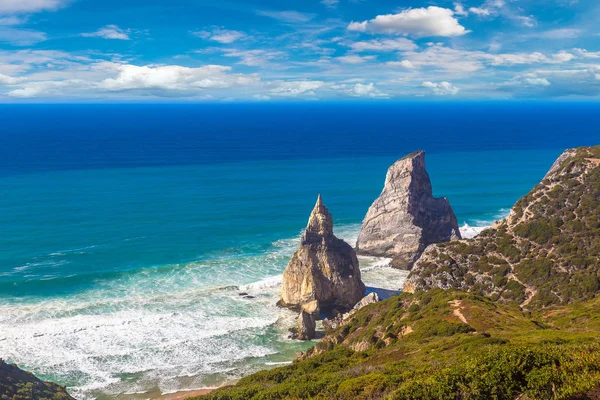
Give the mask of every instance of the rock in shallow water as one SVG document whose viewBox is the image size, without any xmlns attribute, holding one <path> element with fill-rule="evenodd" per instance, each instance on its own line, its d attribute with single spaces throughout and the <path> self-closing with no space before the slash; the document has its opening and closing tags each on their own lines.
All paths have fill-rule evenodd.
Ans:
<svg viewBox="0 0 600 400">
<path fill-rule="evenodd" d="M 280 305 L 291 308 L 315 313 L 319 310 L 329 310 L 336 308 L 344 311 L 349 310 L 363 297 L 366 289 L 362 281 L 358 261 L 355 250 L 348 244 L 333 234 L 333 220 L 320 195 L 310 217 L 299 247 L 286 268 L 283 277 Z"/>
<path fill-rule="evenodd" d="M 384 188 L 379 198 L 372 204 L 365 218 L 357 243 L 357 254 L 392 258 L 392 266 L 409 270 L 428 245 L 461 238 L 457 220 L 448 200 L 444 198 L 433 198 L 430 179 L 425 167 L 425 152 L 418 151 L 401 159 L 389 168 Z"/>
<path fill-rule="evenodd" d="M 297 340 L 313 340 L 316 336 L 316 324 L 315 315 L 308 313 L 302 310 L 298 318 L 297 335 L 298 333 Z"/>
</svg>

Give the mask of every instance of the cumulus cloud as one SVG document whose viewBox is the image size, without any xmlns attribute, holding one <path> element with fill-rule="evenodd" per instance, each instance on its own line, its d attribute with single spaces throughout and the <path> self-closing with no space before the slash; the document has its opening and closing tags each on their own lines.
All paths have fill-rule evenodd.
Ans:
<svg viewBox="0 0 600 400">
<path fill-rule="evenodd" d="M 383 52 L 400 51 L 404 51 L 415 50 L 418 46 L 411 40 L 404 38 L 397 38 L 395 39 L 381 39 L 365 41 L 361 41 L 352 43 L 349 46 L 352 50 L 357 52 L 370 51 L 379 51 Z"/>
<path fill-rule="evenodd" d="M 426 8 L 407 9 L 395 14 L 380 15 L 373 19 L 368 21 L 358 22 L 351 22 L 346 29 L 352 31 L 367 32 L 379 34 L 384 34 L 405 35 L 417 37 L 425 37 L 440 36 L 444 37 L 461 36 L 470 32 L 463 27 L 454 16 L 454 11 L 452 10 L 435 6 L 431 6 Z"/>
<path fill-rule="evenodd" d="M 407 69 L 416 69 L 415 65 L 411 62 L 408 60 L 403 60 L 401 61 L 391 61 L 386 63 L 386 65 L 395 67 L 399 67 Z"/>
<path fill-rule="evenodd" d="M 228 30 L 219 28 L 215 28 L 211 30 L 205 30 L 197 32 L 193 32 L 193 34 L 204 39 L 215 41 L 219 43 L 226 44 L 230 44 L 236 41 L 247 38 L 247 36 L 245 33 L 233 30 Z"/>
<path fill-rule="evenodd" d="M 319 89 L 325 86 L 325 82 L 319 81 L 279 81 L 272 83 L 272 87 L 268 94 L 274 96 L 287 97 L 295 97 L 305 95 L 313 96 L 315 95 L 314 91 Z"/>
<path fill-rule="evenodd" d="M 53 11 L 63 6 L 68 2 L 65 0 L 2 0 L 0 3 L 0 13 L 30 13 L 42 11 Z"/>
<path fill-rule="evenodd" d="M 511 93 L 517 97 L 541 98 L 546 97 L 587 96 L 600 96 L 600 65 L 588 68 L 559 70 L 539 70 L 523 75 L 518 76 L 498 86 L 499 90 Z"/>
<path fill-rule="evenodd" d="M 456 15 L 463 16 L 468 16 L 468 12 L 464 7 L 462 3 L 455 2 L 454 5 L 454 12 Z"/>
<path fill-rule="evenodd" d="M 248 85 L 258 83 L 260 79 L 257 75 L 231 74 L 231 66 L 209 65 L 197 68 L 191 68 L 174 65 L 162 66 L 148 66 L 120 65 L 116 77 L 103 80 L 98 86 L 101 89 L 112 91 L 122 91 L 140 89 L 156 89 L 178 91 L 187 91 L 191 89 L 226 88 L 239 85 Z"/>
<path fill-rule="evenodd" d="M 342 56 L 335 58 L 342 63 L 349 64 L 361 64 L 375 59 L 377 57 L 373 56 L 361 56 L 354 54 L 350 54 L 348 55 Z"/>
<path fill-rule="evenodd" d="M 86 37 L 96 37 L 105 39 L 120 40 L 130 40 L 130 30 L 126 30 L 122 29 L 116 25 L 108 25 L 94 32 L 81 34 L 81 36 Z"/>
<path fill-rule="evenodd" d="M 357 83 L 353 85 L 346 84 L 342 84 L 332 85 L 331 89 L 338 91 L 350 96 L 355 97 L 380 98 L 385 98 L 389 97 L 389 95 L 378 90 L 373 83 L 363 84 L 365 83 Z"/>
<path fill-rule="evenodd" d="M 433 90 L 432 91 L 434 95 L 442 96 L 455 95 L 459 93 L 460 89 L 455 86 L 449 82 L 445 81 L 438 83 L 433 82 L 429 81 L 426 81 L 421 84 L 421 87 Z"/>
<path fill-rule="evenodd" d="M 510 80 L 504 83 L 502 86 L 549 86 L 552 84 L 546 78 L 540 77 L 534 73 L 528 73 L 530 74 L 520 75 L 516 76 Z"/>
<path fill-rule="evenodd" d="M 482 17 L 491 15 L 491 11 L 488 9 L 487 8 L 471 7 L 470 9 L 469 7 L 469 12 L 479 16 Z"/>
<path fill-rule="evenodd" d="M 572 50 L 580 57 L 586 59 L 596 59 L 600 58 L 600 52 L 590 52 L 585 49 L 577 48 Z"/>
</svg>

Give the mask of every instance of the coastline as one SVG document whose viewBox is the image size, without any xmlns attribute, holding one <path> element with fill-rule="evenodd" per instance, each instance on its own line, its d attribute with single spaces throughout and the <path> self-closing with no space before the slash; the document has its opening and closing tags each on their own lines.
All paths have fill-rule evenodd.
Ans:
<svg viewBox="0 0 600 400">
<path fill-rule="evenodd" d="M 184 400 L 193 397 L 208 394 L 217 388 L 208 388 L 206 389 L 202 389 L 186 391 L 174 392 L 176 393 L 162 395 L 158 397 L 153 397 L 152 400 Z"/>
</svg>

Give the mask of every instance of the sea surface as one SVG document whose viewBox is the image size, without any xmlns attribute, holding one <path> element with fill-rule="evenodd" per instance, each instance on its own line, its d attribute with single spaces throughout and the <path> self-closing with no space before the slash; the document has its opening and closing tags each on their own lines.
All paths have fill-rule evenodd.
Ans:
<svg viewBox="0 0 600 400">
<path fill-rule="evenodd" d="M 283 270 L 298 245 L 300 236 L 319 192 L 335 218 L 335 234 L 354 244 L 365 212 L 383 188 L 386 170 L 395 160 L 414 150 L 425 149 L 435 195 L 449 197 L 465 236 L 472 236 L 506 214 L 514 202 L 539 182 L 557 156 L 566 148 L 600 143 L 600 105 L 580 103 L 426 103 L 312 104 L 132 105 L 0 105 L 0 357 L 65 386 L 77 399 L 147 399 L 165 393 L 218 386 L 257 370 L 287 363 L 310 345 L 286 339 L 296 315 L 275 307 Z M 385 260 L 361 258 L 364 279 L 369 289 L 400 289 L 407 273 L 385 267 Z M 253 299 L 238 295 L 246 291 Z"/>
</svg>

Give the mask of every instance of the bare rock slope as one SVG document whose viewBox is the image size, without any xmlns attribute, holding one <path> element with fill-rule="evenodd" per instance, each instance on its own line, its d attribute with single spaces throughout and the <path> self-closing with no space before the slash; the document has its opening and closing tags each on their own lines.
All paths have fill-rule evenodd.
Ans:
<svg viewBox="0 0 600 400">
<path fill-rule="evenodd" d="M 431 182 L 425 166 L 425 152 L 418 151 L 401 159 L 389 168 L 383 191 L 380 196 L 371 206 L 364 220 L 357 244 L 357 254 L 393 258 L 393 266 L 409 269 L 429 244 L 444 242 L 461 237 L 456 217 L 447 198 L 433 198 Z"/>
<path fill-rule="evenodd" d="M 336 309 L 341 312 L 349 310 L 362 299 L 365 293 L 365 287 L 361 279 L 358 260 L 354 249 L 348 244 L 333 234 L 333 220 L 320 195 L 312 212 L 306 229 L 302 237 L 300 246 L 292 258 L 284 272 L 280 304 L 286 307 L 303 310 L 312 313 L 322 310 Z"/>
</svg>

